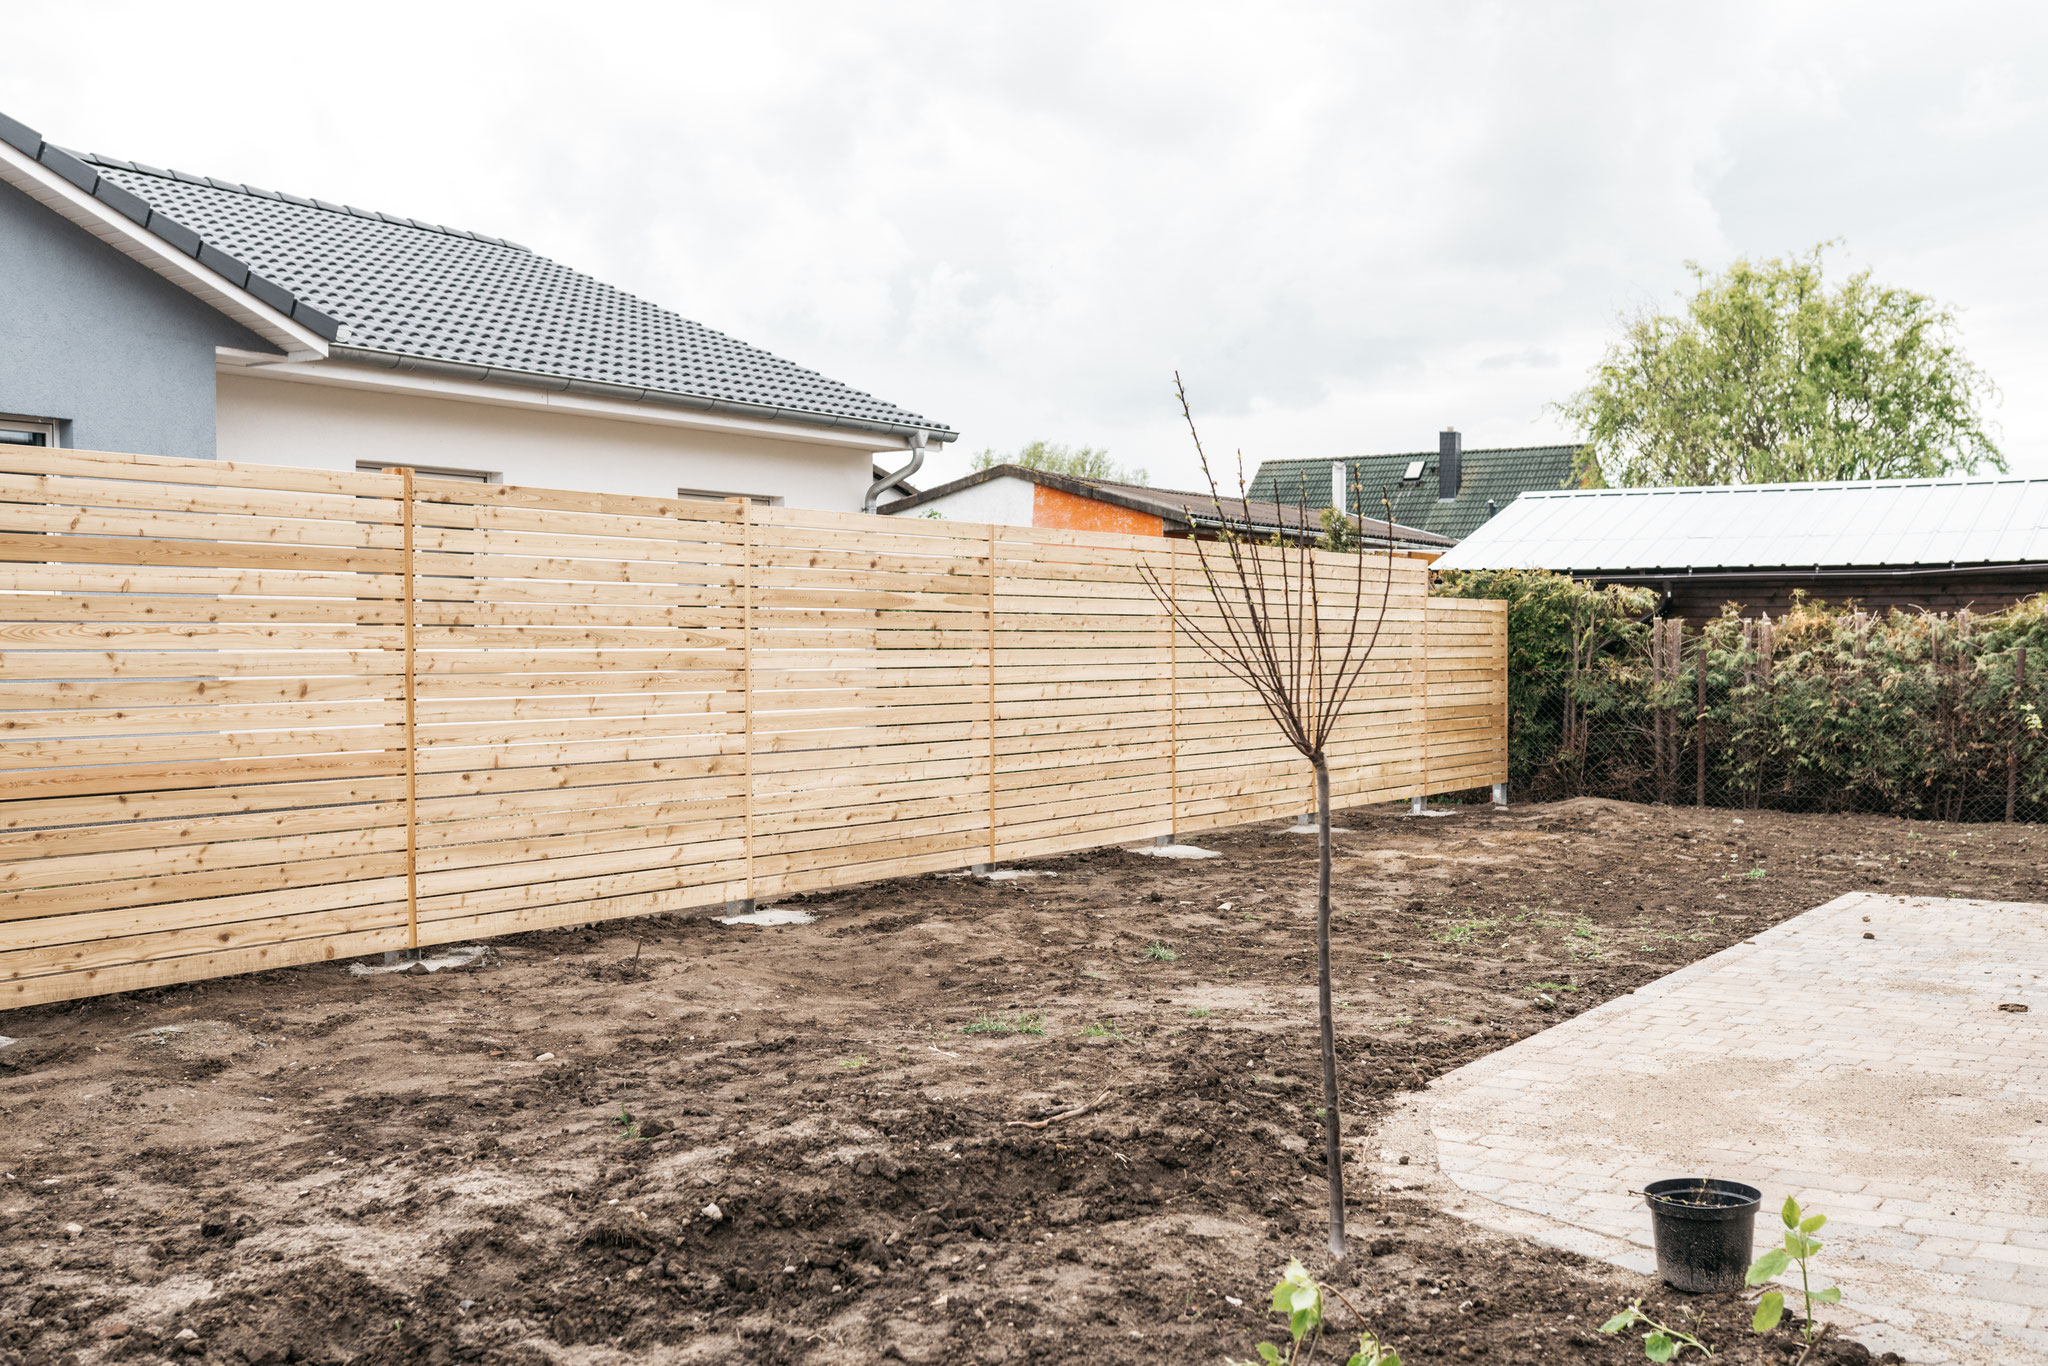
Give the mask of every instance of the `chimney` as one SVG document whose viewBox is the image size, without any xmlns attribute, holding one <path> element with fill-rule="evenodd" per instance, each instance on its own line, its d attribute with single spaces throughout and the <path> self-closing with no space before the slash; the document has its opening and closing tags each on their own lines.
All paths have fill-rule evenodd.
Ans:
<svg viewBox="0 0 2048 1366">
<path fill-rule="evenodd" d="M 1462 438 L 1456 428 L 1447 428 L 1440 434 L 1439 453 L 1439 501 L 1450 501 L 1458 497 L 1462 482 Z"/>
</svg>

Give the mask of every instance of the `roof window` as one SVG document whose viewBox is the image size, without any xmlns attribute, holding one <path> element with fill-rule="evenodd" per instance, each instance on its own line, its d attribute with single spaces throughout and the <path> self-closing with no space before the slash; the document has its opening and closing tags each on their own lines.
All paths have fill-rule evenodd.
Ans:
<svg viewBox="0 0 2048 1366">
<path fill-rule="evenodd" d="M 1423 458 L 1410 461 L 1403 476 L 1403 483 L 1411 483 L 1419 481 L 1422 475 L 1425 463 Z"/>
</svg>

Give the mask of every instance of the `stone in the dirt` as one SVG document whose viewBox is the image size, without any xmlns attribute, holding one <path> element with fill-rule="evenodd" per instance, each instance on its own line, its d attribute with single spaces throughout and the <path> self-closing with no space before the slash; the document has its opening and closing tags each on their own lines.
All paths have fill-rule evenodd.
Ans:
<svg viewBox="0 0 2048 1366">
<path fill-rule="evenodd" d="M 188 1326 L 180 1329 L 174 1336 L 174 1340 L 182 1342 L 194 1341 L 198 1338 L 197 1332 Z"/>
<path fill-rule="evenodd" d="M 116 1339 L 126 1336 L 131 1330 L 131 1325 L 123 1321 L 116 1321 L 105 1325 L 100 1330 L 100 1335 L 107 1339 Z"/>
<path fill-rule="evenodd" d="M 554 1059 L 556 1055 L 551 1052 L 544 1052 L 535 1058 L 535 1062 L 546 1062 Z"/>
<path fill-rule="evenodd" d="M 747 913 L 716 918 L 718 923 L 726 925 L 770 926 L 803 925 L 814 923 L 817 917 L 805 911 L 784 907 L 771 907 Z"/>
<path fill-rule="evenodd" d="M 1127 852 L 1152 857 L 1174 859 L 1206 859 L 1220 856 L 1218 851 L 1210 850 L 1191 845 L 1177 844 L 1171 844 L 1163 846 L 1149 846 L 1130 848 Z"/>
<path fill-rule="evenodd" d="M 715 1222 L 722 1220 L 724 1216 L 721 1208 L 717 1203 L 713 1202 L 707 1204 L 701 1212 L 703 1216 Z"/>
</svg>

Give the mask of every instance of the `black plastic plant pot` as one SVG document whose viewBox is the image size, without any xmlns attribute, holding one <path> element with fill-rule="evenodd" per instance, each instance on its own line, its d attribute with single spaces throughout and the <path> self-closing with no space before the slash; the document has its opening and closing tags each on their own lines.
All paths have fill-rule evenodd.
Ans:
<svg viewBox="0 0 2048 1366">
<path fill-rule="evenodd" d="M 1651 1213 L 1658 1269 L 1661 1279 L 1676 1289 L 1694 1293 L 1717 1293 L 1743 1290 L 1747 1268 L 1751 1265 L 1754 1222 L 1762 1194 L 1757 1188 L 1738 1182 L 1708 1178 L 1680 1178 L 1649 1183 L 1643 1192 Z"/>
</svg>

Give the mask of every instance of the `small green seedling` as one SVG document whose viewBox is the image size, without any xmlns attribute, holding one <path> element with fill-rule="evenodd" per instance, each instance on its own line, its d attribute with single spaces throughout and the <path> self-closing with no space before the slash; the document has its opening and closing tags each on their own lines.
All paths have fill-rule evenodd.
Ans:
<svg viewBox="0 0 2048 1366">
<path fill-rule="evenodd" d="M 1165 962 L 1173 962 L 1178 960 L 1179 955 L 1172 947 L 1160 942 L 1152 942 L 1145 951 L 1145 956 L 1152 961 Z"/>
<path fill-rule="evenodd" d="M 1189 1017 L 1199 1019 L 1206 1019 L 1212 1017 L 1213 1011 L 1209 1008 L 1195 1007 L 1188 1010 Z"/>
<path fill-rule="evenodd" d="M 622 1137 L 629 1139 L 636 1140 L 640 1138 L 639 1128 L 636 1120 L 622 1102 L 620 1113 L 611 1120 L 620 1130 Z"/>
<path fill-rule="evenodd" d="M 1713 1356 L 1712 1348 L 1693 1333 L 1660 1323 L 1642 1310 L 1640 1296 L 1626 1308 L 1602 1325 L 1599 1331 L 1606 1334 L 1614 1334 L 1639 1325 L 1644 1326 L 1644 1350 L 1648 1360 L 1659 1363 L 1670 1362 L 1688 1348 L 1694 1349 L 1710 1360 Z M 1695 1319 L 1694 1330 L 1699 1328 L 1702 1319 Z"/>
<path fill-rule="evenodd" d="M 961 1029 L 964 1033 L 994 1036 L 1025 1035 L 1044 1035 L 1044 1015 L 1040 1012 L 1031 1012 L 1012 1016 L 983 1014 Z"/>
<path fill-rule="evenodd" d="M 848 1058 L 841 1059 L 838 1064 L 841 1068 L 850 1069 L 855 1069 L 867 1066 L 871 1060 L 865 1055 L 856 1054 Z"/>
<path fill-rule="evenodd" d="M 1808 1262 L 1824 1245 L 1811 1236 L 1828 1222 L 1825 1214 L 1804 1215 L 1796 1200 L 1788 1196 L 1780 1211 L 1784 1232 L 1783 1243 L 1758 1257 L 1746 1274 L 1746 1284 L 1753 1287 L 1775 1278 L 1796 1262 L 1801 1272 L 1801 1290 L 1805 1305 L 1804 1335 L 1810 1347 L 1816 1337 L 1813 1310 L 1815 1303 L 1839 1304 L 1842 1296 L 1838 1286 L 1817 1291 L 1811 1290 Z M 1772 1289 L 1762 1296 L 1752 1324 L 1756 1333 L 1769 1333 L 1780 1323 L 1785 1307 L 1785 1294 Z"/>
<path fill-rule="evenodd" d="M 1316 1281 L 1297 1259 L 1291 1259 L 1272 1296 L 1272 1310 L 1288 1315 L 1291 1342 L 1287 1350 L 1269 1341 L 1257 1344 L 1257 1362 L 1242 1362 L 1226 1358 L 1226 1366 L 1295 1366 L 1312 1358 L 1323 1327 L 1325 1295 L 1335 1296 L 1356 1314 L 1357 1310 L 1338 1291 Z M 1361 1331 L 1358 1351 L 1349 1357 L 1343 1366 L 1401 1366 L 1401 1358 L 1370 1331 Z"/>
<path fill-rule="evenodd" d="M 1123 1041 L 1126 1036 L 1112 1025 L 1106 1022 L 1096 1022 L 1088 1025 L 1079 1031 L 1082 1037 L 1107 1039 L 1113 1041 Z"/>
</svg>

